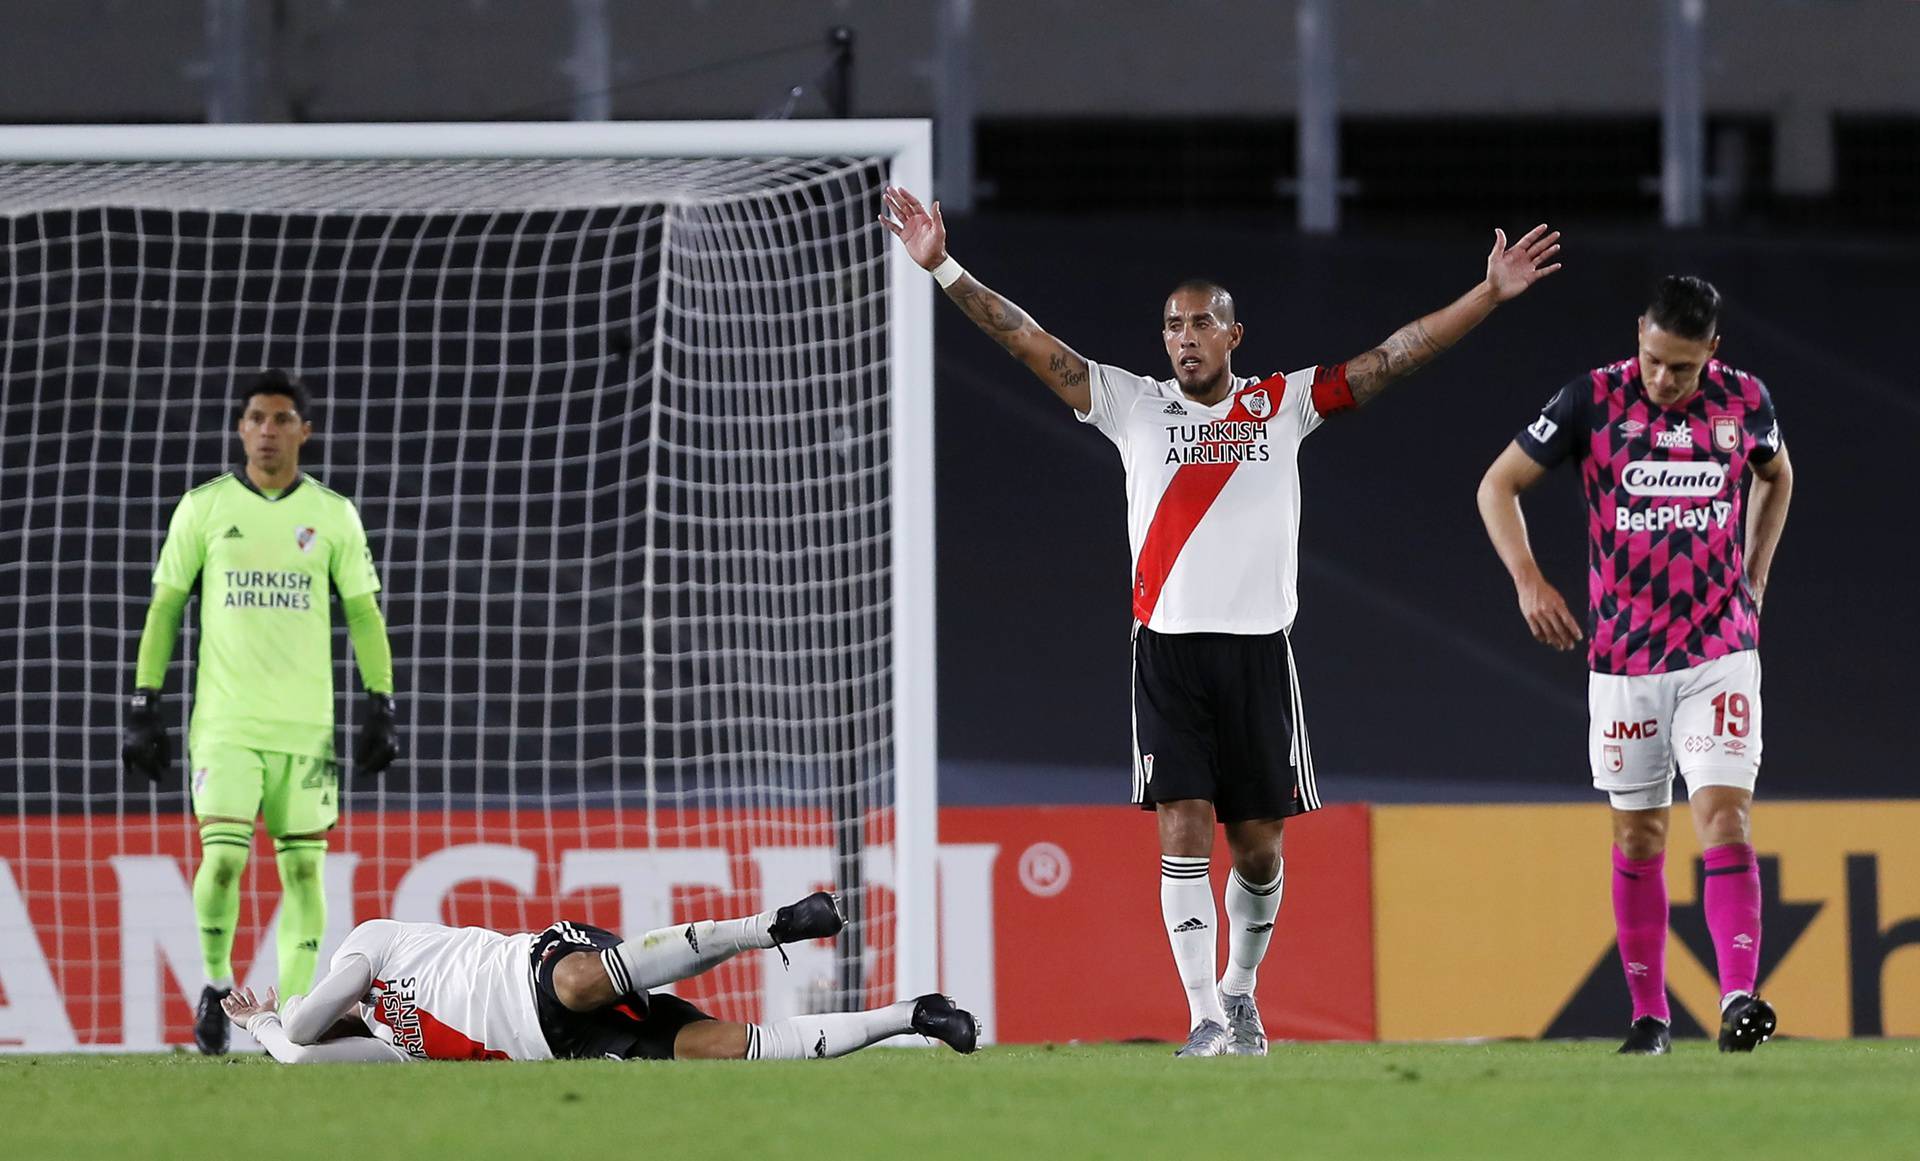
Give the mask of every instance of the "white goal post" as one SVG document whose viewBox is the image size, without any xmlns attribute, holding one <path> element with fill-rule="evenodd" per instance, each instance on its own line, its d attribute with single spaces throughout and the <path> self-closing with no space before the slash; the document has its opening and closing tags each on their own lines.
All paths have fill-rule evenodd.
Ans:
<svg viewBox="0 0 1920 1161">
<path fill-rule="evenodd" d="M 235 462 L 229 398 L 239 375 L 280 364 L 316 385 L 317 447 L 302 465 L 360 505 L 382 573 L 400 677 L 405 757 L 386 781 L 352 779 L 328 874 L 329 953 L 357 894 L 500 927 L 532 926 L 552 900 L 595 900 L 631 930 L 638 916 L 778 899 L 746 888 L 861 878 L 854 943 L 779 967 L 743 969 L 700 997 L 730 1019 L 939 991 L 931 281 L 873 219 L 881 182 L 931 191 L 930 123 L 920 120 L 718 122 L 0 127 L 0 454 L 1 661 L 18 675 L 0 713 L 0 1047 L 92 1049 L 177 1043 L 182 991 L 197 984 L 193 926 L 177 932 L 184 884 L 171 868 L 198 858 L 183 793 L 194 615 L 190 610 L 166 685 L 175 752 L 170 782 L 155 789 L 119 768 L 120 719 L 161 532 L 182 491 Z M 270 848 L 256 844 L 238 954 L 262 962 L 276 892 Z M 337 744 L 351 750 L 360 683 L 350 661 L 336 656 Z M 25 1012 L 52 988 L 67 1022 Z"/>
</svg>

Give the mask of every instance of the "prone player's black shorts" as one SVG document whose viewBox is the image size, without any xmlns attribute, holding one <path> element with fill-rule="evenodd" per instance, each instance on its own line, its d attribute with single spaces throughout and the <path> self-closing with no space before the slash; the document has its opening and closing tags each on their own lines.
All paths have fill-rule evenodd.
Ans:
<svg viewBox="0 0 1920 1161">
<path fill-rule="evenodd" d="M 1162 802 L 1200 798 L 1213 803 L 1217 819 L 1227 822 L 1288 817 L 1320 808 L 1307 732 L 1301 718 L 1302 701 L 1289 643 L 1284 632 L 1262 635 L 1205 633 L 1164 634 L 1136 625 L 1133 668 L 1134 769 L 1133 801 L 1149 811 Z"/>
<path fill-rule="evenodd" d="M 612 1006 L 588 1012 L 575 1012 L 562 1005 L 554 989 L 553 974 L 559 961 L 572 953 L 598 953 L 622 942 L 618 936 L 598 927 L 562 921 L 536 935 L 531 951 L 531 973 L 540 1027 L 556 1059 L 673 1059 L 676 1034 L 687 1025 L 714 1018 L 686 1000 L 666 993 L 631 996 Z"/>
</svg>

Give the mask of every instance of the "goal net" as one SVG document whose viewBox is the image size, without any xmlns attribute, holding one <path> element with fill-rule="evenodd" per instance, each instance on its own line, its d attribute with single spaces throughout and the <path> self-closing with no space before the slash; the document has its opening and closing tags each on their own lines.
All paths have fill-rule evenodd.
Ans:
<svg viewBox="0 0 1920 1161">
<path fill-rule="evenodd" d="M 0 452 L 0 656 L 15 676 L 0 698 L 0 1048 L 150 1047 L 187 1040 L 201 979 L 190 884 L 199 849 L 185 791 L 196 616 L 191 604 L 166 685 L 176 758 L 162 785 L 124 774 L 118 758 L 124 705 L 166 519 L 184 491 L 238 465 L 233 386 L 267 366 L 295 372 L 316 397 L 303 469 L 359 505 L 381 576 L 402 707 L 403 759 L 379 778 L 342 766 L 343 811 L 326 870 L 330 922 L 321 965 L 354 923 L 377 915 L 528 931 L 565 917 L 627 932 L 770 908 L 821 886 L 842 889 L 852 922 L 836 943 L 744 956 L 677 990 L 727 1019 L 876 1004 L 935 988 L 930 292 L 876 222 L 885 182 L 927 186 L 927 128 L 920 122 L 0 129 Z M 263 829 L 250 856 L 234 966 L 241 983 L 272 983 L 278 880 Z M 362 690 L 336 615 L 337 748 L 351 753 Z"/>
</svg>

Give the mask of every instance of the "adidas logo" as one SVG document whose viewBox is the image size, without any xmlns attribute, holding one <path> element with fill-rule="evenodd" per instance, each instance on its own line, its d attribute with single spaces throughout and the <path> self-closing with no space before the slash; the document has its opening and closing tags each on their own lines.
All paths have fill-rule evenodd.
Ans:
<svg viewBox="0 0 1920 1161">
<path fill-rule="evenodd" d="M 1273 922 L 1262 923 L 1250 925 L 1245 928 L 1246 933 L 1253 934 L 1259 934 L 1269 932 L 1273 930 L 1275 926 Z"/>
<path fill-rule="evenodd" d="M 243 538 L 243 534 L 237 526 L 231 526 L 228 531 L 224 534 L 223 539 L 230 539 Z"/>
<path fill-rule="evenodd" d="M 822 1059 L 826 1057 L 827 1047 L 827 1040 L 826 1035 L 822 1033 L 813 1049 L 813 1054 L 816 1059 Z"/>
<path fill-rule="evenodd" d="M 685 937 L 692 951 L 698 954 L 699 948 L 694 926 L 690 923 L 684 930 Z"/>
<path fill-rule="evenodd" d="M 1172 930 L 1177 933 L 1206 930 L 1209 925 L 1197 917 L 1191 917 L 1178 925 Z"/>
<path fill-rule="evenodd" d="M 1163 414 L 1178 416 L 1186 416 L 1187 413 L 1182 405 L 1177 401 L 1170 401 L 1163 410 Z"/>
</svg>

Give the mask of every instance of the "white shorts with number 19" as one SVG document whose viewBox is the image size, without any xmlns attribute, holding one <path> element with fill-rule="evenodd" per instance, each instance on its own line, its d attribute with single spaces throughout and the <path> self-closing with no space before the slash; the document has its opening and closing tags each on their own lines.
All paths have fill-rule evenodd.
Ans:
<svg viewBox="0 0 1920 1161">
<path fill-rule="evenodd" d="M 1690 795 L 1705 786 L 1730 786 L 1753 790 L 1761 758 L 1761 668 L 1757 652 L 1746 649 L 1688 669 L 1637 676 L 1590 673 L 1589 753 L 1594 785 L 1608 793 L 1613 806 L 1627 811 L 1670 806 L 1675 770 L 1685 777 Z"/>
</svg>

